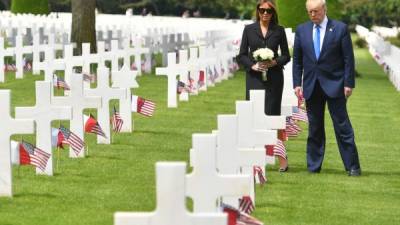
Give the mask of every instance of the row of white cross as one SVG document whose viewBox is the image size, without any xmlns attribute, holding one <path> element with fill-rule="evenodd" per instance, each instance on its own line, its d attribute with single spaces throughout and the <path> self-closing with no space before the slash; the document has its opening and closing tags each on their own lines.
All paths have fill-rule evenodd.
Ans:
<svg viewBox="0 0 400 225">
<path fill-rule="evenodd" d="M 36 81 L 36 104 L 32 107 L 15 107 L 15 114 L 16 119 L 10 118 L 10 90 L 0 90 L 0 119 L 0 150 L 0 172 L 0 195 L 11 196 L 10 143 L 10 135 L 20 133 L 36 133 L 36 146 L 41 149 L 51 154 L 51 122 L 55 120 L 70 120 L 70 130 L 84 141 L 84 131 L 83 110 L 87 108 L 92 108 L 97 109 L 98 115 L 98 122 L 106 134 L 106 138 L 98 135 L 98 143 L 106 144 L 110 144 L 110 130 L 109 101 L 116 98 L 120 103 L 120 116 L 124 121 L 124 125 L 120 131 L 130 132 L 132 129 L 132 122 L 130 90 L 131 85 L 137 86 L 135 79 L 129 72 L 112 72 L 113 87 L 109 87 L 109 79 L 110 73 L 108 68 L 102 67 L 98 67 L 97 88 L 83 89 L 83 78 L 82 74 L 73 74 L 71 77 L 71 82 L 69 94 L 65 96 L 53 96 L 53 90 L 51 82 L 45 81 Z M 50 158 L 44 171 L 36 169 L 38 174 L 53 175 L 53 169 L 52 158 Z M 84 157 L 85 153 L 84 149 L 77 155 L 70 149 L 70 157 Z"/>
<path fill-rule="evenodd" d="M 150 213 L 123 213 L 119 212 L 115 214 L 114 225 L 141 224 L 151 225 L 172 224 L 226 224 L 226 215 L 220 213 L 219 203 L 223 202 L 238 207 L 238 198 L 244 195 L 250 195 L 255 201 L 253 170 L 253 166 L 259 166 L 265 168 L 266 163 L 272 159 L 266 159 L 265 145 L 274 145 L 277 141 L 277 129 L 285 129 L 285 116 L 265 116 L 264 111 L 264 102 L 265 93 L 261 90 L 252 90 L 250 94 L 250 101 L 236 101 L 236 115 L 218 115 L 218 129 L 210 134 L 193 134 L 192 147 L 190 154 L 190 163 L 194 170 L 189 174 L 185 174 L 185 163 L 173 162 L 169 163 L 161 162 L 156 164 L 157 206 L 155 211 Z M 193 198 L 193 213 L 188 213 L 186 209 L 185 196 Z"/>
<path fill-rule="evenodd" d="M 34 44 L 31 46 L 22 44 L 22 36 L 18 35 L 16 39 L 16 46 L 5 48 L 4 38 L 0 37 L 0 68 L 4 68 L 5 61 L 4 60 L 5 57 L 15 57 L 16 65 L 16 78 L 23 78 L 24 58 L 25 55 L 33 55 L 33 74 L 39 74 L 42 69 L 45 73 L 45 80 L 47 81 L 52 80 L 53 73 L 58 70 L 66 70 L 66 83 L 70 82 L 69 76 L 72 72 L 74 67 L 82 67 L 84 73 L 90 73 L 90 65 L 93 64 L 104 65 L 106 61 L 111 61 L 112 66 L 112 70 L 119 70 L 118 60 L 124 59 L 124 64 L 130 68 L 130 57 L 134 56 L 136 66 L 138 75 L 141 75 L 141 64 L 142 54 L 149 54 L 149 49 L 143 48 L 139 40 L 134 37 L 128 39 L 124 39 L 122 46 L 119 46 L 117 40 L 113 40 L 111 43 L 111 49 L 108 51 L 105 50 L 104 42 L 98 42 L 98 53 L 94 54 L 90 54 L 90 44 L 86 43 L 82 44 L 82 56 L 77 56 L 73 55 L 74 44 L 63 45 L 60 49 L 55 43 L 45 44 L 39 44 L 39 36 L 37 33 L 34 37 Z M 4 82 L 4 70 L 0 70 L 0 82 Z M 63 54 L 63 58 L 56 58 L 55 53 L 61 51 Z M 44 60 L 40 61 L 40 53 L 44 53 Z M 131 45 L 132 42 L 134 46 Z"/>
<path fill-rule="evenodd" d="M 400 65 L 399 61 L 400 57 L 400 48 L 397 47 L 384 40 L 384 38 L 380 36 L 376 33 L 372 31 L 370 31 L 366 28 L 360 25 L 356 25 L 356 30 L 359 36 L 367 41 L 369 48 L 369 50 L 374 59 L 381 65 L 382 65 L 385 71 L 389 76 L 390 80 L 398 91 L 400 91 Z"/>
<path fill-rule="evenodd" d="M 193 172 L 185 176 L 186 164 L 177 162 L 160 162 L 156 164 L 157 206 L 155 211 L 147 213 L 137 212 L 116 212 L 114 218 L 114 225 L 136 224 L 141 225 L 198 224 L 210 224 L 214 225 L 227 224 L 226 215 L 219 213 L 218 203 L 223 202 L 238 207 L 238 197 L 249 194 L 255 203 L 253 171 L 253 166 L 264 168 L 266 164 L 275 164 L 275 158 L 265 154 L 265 145 L 274 145 L 277 141 L 277 130 L 285 129 L 286 117 L 292 115 L 292 107 L 298 104 L 292 88 L 291 63 L 289 63 L 284 71 L 285 83 L 282 104 L 282 116 L 266 116 L 264 112 L 265 92 L 261 90 L 250 90 L 250 101 L 236 101 L 236 115 L 218 115 L 218 129 L 209 134 L 193 134 L 192 147 L 190 151 L 190 164 L 193 168 Z M 194 206 L 192 214 L 187 211 L 185 200 L 187 196 L 192 198 Z"/>
<path fill-rule="evenodd" d="M 179 17 L 159 17 L 155 16 L 149 17 L 118 15 L 96 14 L 96 30 L 106 35 L 111 38 L 123 37 L 127 37 L 134 33 L 140 36 L 148 36 L 151 34 L 166 35 L 179 33 L 184 30 L 195 40 L 204 39 L 207 31 L 215 30 L 226 31 L 225 35 L 239 36 L 235 32 L 241 32 L 239 28 L 250 21 L 237 21 L 218 19 L 197 18 L 193 19 L 183 19 Z M 51 13 L 48 15 L 34 15 L 24 14 L 15 15 L 9 12 L 4 11 L 0 13 L 0 30 L 10 35 L 15 29 L 17 34 L 25 34 L 27 28 L 32 29 L 32 33 L 38 33 L 41 28 L 43 32 L 58 34 L 62 37 L 65 33 L 67 37 L 71 36 L 71 26 L 72 17 L 71 13 Z"/>
<path fill-rule="evenodd" d="M 207 90 L 207 86 L 213 86 L 215 82 L 220 82 L 227 79 L 234 74 L 229 74 L 229 65 L 232 61 L 235 55 L 235 51 L 228 49 L 229 45 L 220 43 L 217 48 L 208 47 L 190 48 L 188 56 L 188 50 L 180 50 L 178 55 L 175 53 L 168 53 L 168 60 L 167 67 L 156 68 L 156 75 L 166 75 L 168 80 L 167 106 L 170 108 L 177 107 L 177 76 L 179 76 L 179 80 L 185 83 L 188 83 L 189 77 L 196 82 L 200 79 L 199 75 L 201 70 L 204 74 L 204 86 L 201 90 Z M 214 68 L 218 71 L 224 71 L 224 73 L 219 75 L 217 79 L 213 82 L 209 79 L 210 75 L 208 68 Z M 188 101 L 189 97 L 189 92 L 184 92 L 179 95 L 181 101 Z M 197 90 L 192 94 L 197 94 L 199 90 Z M 176 58 L 179 58 L 179 62 L 177 62 Z"/>
<path fill-rule="evenodd" d="M 35 130 L 24 130 L 20 133 L 36 133 L 36 146 L 46 152 L 51 153 L 51 121 L 58 120 L 70 120 L 70 130 L 84 141 L 83 122 L 83 110 L 87 108 L 93 108 L 97 109 L 98 115 L 98 121 L 100 125 L 104 130 L 107 138 L 98 136 L 98 143 L 110 144 L 109 111 L 109 101 L 112 99 L 119 99 L 120 114 L 124 124 L 121 131 L 132 132 L 131 103 L 131 88 L 139 87 L 135 80 L 135 73 L 129 69 L 129 65 L 125 63 L 123 67 L 119 70 L 118 61 L 112 64 L 113 69 L 111 75 L 112 87 L 109 86 L 109 69 L 104 67 L 104 59 L 114 60 L 126 55 L 124 52 L 119 54 L 115 51 L 110 54 L 109 58 L 101 57 L 102 53 L 87 55 L 85 57 L 72 55 L 72 45 L 64 46 L 64 58 L 51 60 L 54 52 L 54 48 L 48 47 L 45 53 L 45 60 L 39 63 L 39 67 L 35 62 L 33 66 L 40 69 L 45 69 L 45 81 L 37 81 L 36 86 L 36 105 L 32 107 L 16 107 L 16 120 L 13 120 L 10 116 L 9 100 L 10 96 L 9 91 L 1 91 L 2 99 L 8 99 L 1 102 L 2 106 L 0 118 L 9 118 L 1 121 L 3 132 L 0 133 L 4 140 L 1 144 L 4 156 L 0 165 L 0 171 L 4 172 L 4 180 L 1 176 L 2 184 L 0 189 L 5 191 L 2 195 L 12 196 L 11 188 L 10 163 L 10 146 L 9 141 L 10 135 L 21 131 L 21 127 L 14 124 L 21 119 L 28 119 L 25 123 L 35 124 Z M 93 89 L 88 87 L 84 88 L 82 74 L 77 74 L 73 73 L 72 68 L 85 65 L 85 59 L 88 64 L 95 63 L 99 66 L 97 72 L 97 87 Z M 53 87 L 50 76 L 55 70 L 63 70 L 70 87 L 70 89 L 65 96 L 53 96 Z M 192 54 L 192 58 L 187 66 L 188 73 L 196 65 L 207 64 L 206 60 L 200 61 L 196 56 L 195 50 L 191 48 Z M 49 175 L 53 175 L 53 167 L 52 158 L 50 158 L 45 171 L 37 170 L 39 174 L 43 173 Z M 82 150 L 78 156 L 71 149 L 69 157 L 84 157 L 85 154 Z M 87 51 L 90 47 L 85 44 L 83 49 Z M 29 125 L 23 126 L 29 129 Z"/>
</svg>

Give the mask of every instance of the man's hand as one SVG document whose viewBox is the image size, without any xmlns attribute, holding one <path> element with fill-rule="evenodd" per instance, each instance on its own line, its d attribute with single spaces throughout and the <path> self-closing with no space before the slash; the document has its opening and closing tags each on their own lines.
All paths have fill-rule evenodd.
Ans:
<svg viewBox="0 0 400 225">
<path fill-rule="evenodd" d="M 344 87 L 344 94 L 346 98 L 349 98 L 351 96 L 352 92 L 352 88 L 348 87 Z"/>
<path fill-rule="evenodd" d="M 294 88 L 295 94 L 298 98 L 302 98 L 303 96 L 302 88 L 299 86 L 298 86 Z"/>
</svg>

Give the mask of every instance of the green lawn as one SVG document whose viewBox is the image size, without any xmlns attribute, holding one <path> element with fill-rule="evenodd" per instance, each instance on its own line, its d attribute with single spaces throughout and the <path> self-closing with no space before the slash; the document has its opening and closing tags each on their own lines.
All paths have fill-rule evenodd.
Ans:
<svg viewBox="0 0 400 225">
<path fill-rule="evenodd" d="M 131 134 L 116 134 L 112 145 L 96 145 L 92 135 L 85 135 L 90 149 L 90 155 L 84 159 L 69 159 L 65 150 L 61 152 L 58 169 L 53 177 L 36 176 L 32 167 L 13 167 L 13 198 L 0 198 L 0 225 L 74 225 L 78 224 L 93 225 L 113 225 L 113 214 L 117 211 L 152 211 L 155 207 L 155 183 L 154 164 L 158 161 L 188 161 L 191 144 L 191 135 L 198 132 L 209 133 L 217 127 L 217 114 L 233 114 L 235 109 L 235 101 L 244 99 L 244 73 L 238 72 L 234 78 L 204 92 L 197 96 L 191 96 L 189 102 L 180 102 L 177 109 L 166 109 L 166 78 L 152 75 L 138 78 L 140 86 L 134 93 L 157 102 L 157 110 L 153 118 L 147 118 L 134 114 L 135 131 Z M 255 215 L 267 224 L 319 225 L 324 224 L 356 224 L 363 225 L 400 224 L 400 169 L 398 165 L 400 154 L 400 93 L 396 92 L 379 66 L 375 64 L 366 50 L 356 50 L 357 68 L 363 77 L 357 79 L 357 87 L 349 102 L 349 112 L 355 131 L 363 174 L 360 178 L 348 177 L 345 173 L 338 152 L 329 116 L 327 116 L 327 150 L 322 172 L 316 175 L 309 174 L 306 169 L 305 156 L 306 132 L 288 142 L 287 146 L 289 155 L 290 171 L 284 174 L 277 172 L 278 166 L 267 168 L 269 183 L 263 187 L 257 187 Z M 34 80 L 40 80 L 44 77 L 28 75 L 22 80 L 15 81 L 11 75 L 4 84 L 0 84 L 1 89 L 12 89 L 12 106 L 25 106 L 34 105 Z M 25 139 L 32 140 L 32 135 L 24 135 Z M 14 139 L 19 140 L 22 136 L 16 135 Z"/>
</svg>

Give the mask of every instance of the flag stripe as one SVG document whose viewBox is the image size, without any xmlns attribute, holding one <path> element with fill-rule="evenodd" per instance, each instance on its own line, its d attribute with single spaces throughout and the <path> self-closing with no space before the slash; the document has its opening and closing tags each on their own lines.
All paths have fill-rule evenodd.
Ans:
<svg viewBox="0 0 400 225">
<path fill-rule="evenodd" d="M 65 143 L 69 144 L 77 156 L 78 155 L 79 155 L 85 144 L 84 144 L 83 140 L 71 131 L 63 126 L 59 126 L 61 127 L 59 128 L 64 137 L 65 141 Z"/>
</svg>

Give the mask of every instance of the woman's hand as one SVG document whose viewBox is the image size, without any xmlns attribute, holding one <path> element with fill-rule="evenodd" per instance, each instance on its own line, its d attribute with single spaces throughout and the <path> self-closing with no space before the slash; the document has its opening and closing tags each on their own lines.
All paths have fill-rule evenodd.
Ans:
<svg viewBox="0 0 400 225">
<path fill-rule="evenodd" d="M 258 62 L 252 66 L 252 70 L 259 72 L 261 72 L 265 71 L 269 68 L 271 68 L 277 65 L 277 64 L 276 60 L 272 60 L 270 61 L 264 61 Z"/>
<path fill-rule="evenodd" d="M 251 67 L 252 69 L 253 70 L 259 72 L 263 72 L 267 70 L 268 68 L 268 66 L 267 66 L 266 62 L 258 62 Z"/>
</svg>

